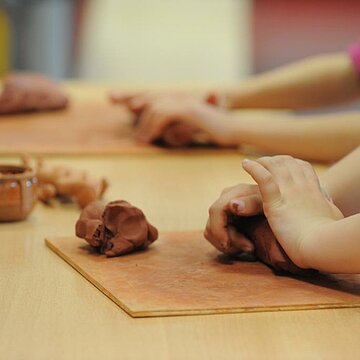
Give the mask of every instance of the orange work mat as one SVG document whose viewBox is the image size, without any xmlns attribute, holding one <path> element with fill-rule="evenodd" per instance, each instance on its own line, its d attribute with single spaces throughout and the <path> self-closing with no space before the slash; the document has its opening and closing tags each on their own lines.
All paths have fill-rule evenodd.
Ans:
<svg viewBox="0 0 360 360">
<path fill-rule="evenodd" d="M 49 238 L 45 240 L 48 247 L 60 256 L 107 296 L 133 317 L 144 317 L 207 314 L 330 308 L 360 307 L 360 275 L 324 275 L 320 274 L 308 279 L 301 279 L 274 275 L 269 268 L 258 262 L 226 261 L 203 237 L 200 231 L 195 232 L 182 232 L 162 233 L 160 237 L 148 250 L 114 258 L 108 258 L 95 252 L 86 242 L 75 237 L 67 237 Z"/>
</svg>

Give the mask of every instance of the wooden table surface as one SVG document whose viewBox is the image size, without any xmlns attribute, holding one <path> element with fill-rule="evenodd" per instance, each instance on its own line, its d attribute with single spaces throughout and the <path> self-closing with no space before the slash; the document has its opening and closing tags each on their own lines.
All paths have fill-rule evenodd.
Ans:
<svg viewBox="0 0 360 360">
<path fill-rule="evenodd" d="M 50 208 L 39 203 L 27 221 L 0 225 L 0 360 L 113 359 L 307 359 L 360 359 L 360 309 L 317 310 L 200 316 L 135 319 L 130 317 L 66 263 L 47 248 L 44 243 L 44 236 L 72 235 L 79 210 L 72 206 L 57 206 Z M 142 208 L 148 217 L 161 231 L 174 230 L 187 230 L 203 228 L 207 218 L 207 209 L 224 187 L 251 180 L 241 169 L 242 155 L 234 153 L 205 155 L 178 154 L 58 157 L 48 158 L 52 164 L 65 164 L 86 169 L 95 174 L 107 176 L 111 185 L 106 195 L 107 199 L 125 199 Z M 1 162 L 16 162 L 15 158 L 0 157 Z"/>
</svg>

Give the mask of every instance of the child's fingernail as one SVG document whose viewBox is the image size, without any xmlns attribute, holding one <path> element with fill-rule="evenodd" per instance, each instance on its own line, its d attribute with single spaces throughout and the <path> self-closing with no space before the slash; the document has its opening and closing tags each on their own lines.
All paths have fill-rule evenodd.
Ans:
<svg viewBox="0 0 360 360">
<path fill-rule="evenodd" d="M 246 158 L 242 161 L 243 166 L 244 165 L 245 165 L 251 162 L 250 161 L 250 160 Z"/>
<path fill-rule="evenodd" d="M 238 213 L 242 212 L 245 208 L 245 202 L 242 200 L 232 200 L 231 204 L 234 210 Z"/>
</svg>

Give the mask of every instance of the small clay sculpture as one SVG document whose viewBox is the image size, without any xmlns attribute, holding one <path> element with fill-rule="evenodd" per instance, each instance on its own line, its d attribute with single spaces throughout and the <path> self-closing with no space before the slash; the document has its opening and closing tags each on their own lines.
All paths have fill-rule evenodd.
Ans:
<svg viewBox="0 0 360 360">
<path fill-rule="evenodd" d="M 44 203 L 48 203 L 56 197 L 59 197 L 73 200 L 82 208 L 88 205 L 88 204 L 101 198 L 108 187 L 107 181 L 103 178 L 99 179 L 91 176 L 85 171 L 80 170 L 65 166 L 52 166 L 40 159 L 36 163 L 34 167 L 36 171 L 36 175 L 38 179 L 38 199 Z M 23 160 L 25 166 L 29 166 L 31 159 L 25 157 Z"/>
<path fill-rule="evenodd" d="M 308 269 L 302 269 L 295 265 L 288 256 L 275 237 L 271 229 L 265 216 L 261 215 L 250 217 L 240 217 L 232 215 L 228 215 L 228 225 L 232 226 L 240 231 L 254 244 L 255 249 L 254 255 L 261 261 L 272 268 L 277 274 L 288 273 L 304 276 L 313 274 L 316 270 Z M 239 249 L 238 253 L 242 253 L 242 249 Z"/>
<path fill-rule="evenodd" d="M 64 108 L 68 105 L 68 100 L 66 96 L 62 91 L 57 84 L 53 82 L 44 76 L 39 74 L 29 73 L 23 72 L 25 73 L 12 73 L 6 76 L 3 81 L 3 88 L 0 97 L 0 114 L 12 114 L 33 111 L 40 111 L 60 109 Z"/>
<path fill-rule="evenodd" d="M 84 239 L 101 253 L 109 257 L 123 255 L 137 250 L 141 250 L 145 249 L 158 238 L 158 230 L 148 222 L 143 212 L 128 202 L 121 200 L 111 202 L 106 205 L 100 202 L 93 202 L 83 209 L 76 224 L 76 236 Z"/>
</svg>

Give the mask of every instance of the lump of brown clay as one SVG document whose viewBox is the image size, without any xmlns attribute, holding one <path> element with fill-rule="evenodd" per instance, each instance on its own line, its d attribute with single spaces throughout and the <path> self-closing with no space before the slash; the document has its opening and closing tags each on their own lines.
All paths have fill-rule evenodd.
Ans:
<svg viewBox="0 0 360 360">
<path fill-rule="evenodd" d="M 182 122 L 176 122 L 171 124 L 164 130 L 162 135 L 160 139 L 159 139 L 154 142 L 169 147 L 180 147 L 210 145 L 214 145 L 214 144 L 206 133 L 201 131 L 186 123 Z"/>
<path fill-rule="evenodd" d="M 2 92 L 0 96 L 0 114 L 12 114 L 33 111 L 40 111 L 60 109 L 65 108 L 68 103 L 68 99 L 56 83 L 53 82 L 44 76 L 39 74 L 29 73 L 23 72 L 25 73 L 11 73 L 4 78 Z"/>
<path fill-rule="evenodd" d="M 194 140 L 194 129 L 189 125 L 185 123 L 179 123 L 175 123 L 168 126 L 165 130 L 162 136 L 162 140 L 167 146 L 174 147 L 184 147 L 190 145 Z"/>
<path fill-rule="evenodd" d="M 313 274 L 316 270 L 308 269 L 302 269 L 295 265 L 288 256 L 277 240 L 271 229 L 265 216 L 261 215 L 250 217 L 238 217 L 233 215 L 229 215 L 229 225 L 233 226 L 247 237 L 255 246 L 255 255 L 259 260 L 272 268 L 277 274 L 288 273 L 296 275 L 307 276 Z M 241 253 L 243 249 L 239 249 L 239 253 Z"/>
<path fill-rule="evenodd" d="M 111 202 L 106 205 L 100 202 L 93 202 L 83 209 L 76 224 L 76 236 L 84 239 L 101 253 L 109 257 L 123 255 L 137 250 L 141 250 L 145 249 L 158 238 L 158 230 L 148 222 L 143 212 L 128 202 L 121 200 Z"/>
<path fill-rule="evenodd" d="M 190 124 L 183 122 L 175 122 L 169 125 L 164 131 L 162 135 L 161 140 L 166 146 L 173 147 L 184 147 L 195 144 L 211 144 L 211 142 L 205 134 L 198 131 L 192 126 Z M 218 93 L 211 92 L 206 96 L 205 100 L 208 104 L 216 106 L 220 106 L 220 98 Z"/>
<path fill-rule="evenodd" d="M 198 131 L 192 126 L 184 122 L 175 122 L 168 125 L 164 130 L 160 138 L 156 139 L 154 142 L 155 144 L 162 145 L 169 147 L 185 147 L 196 144 L 210 144 L 209 140 L 205 134 Z M 135 127 L 139 124 L 140 116 L 136 115 L 134 122 Z"/>
</svg>

